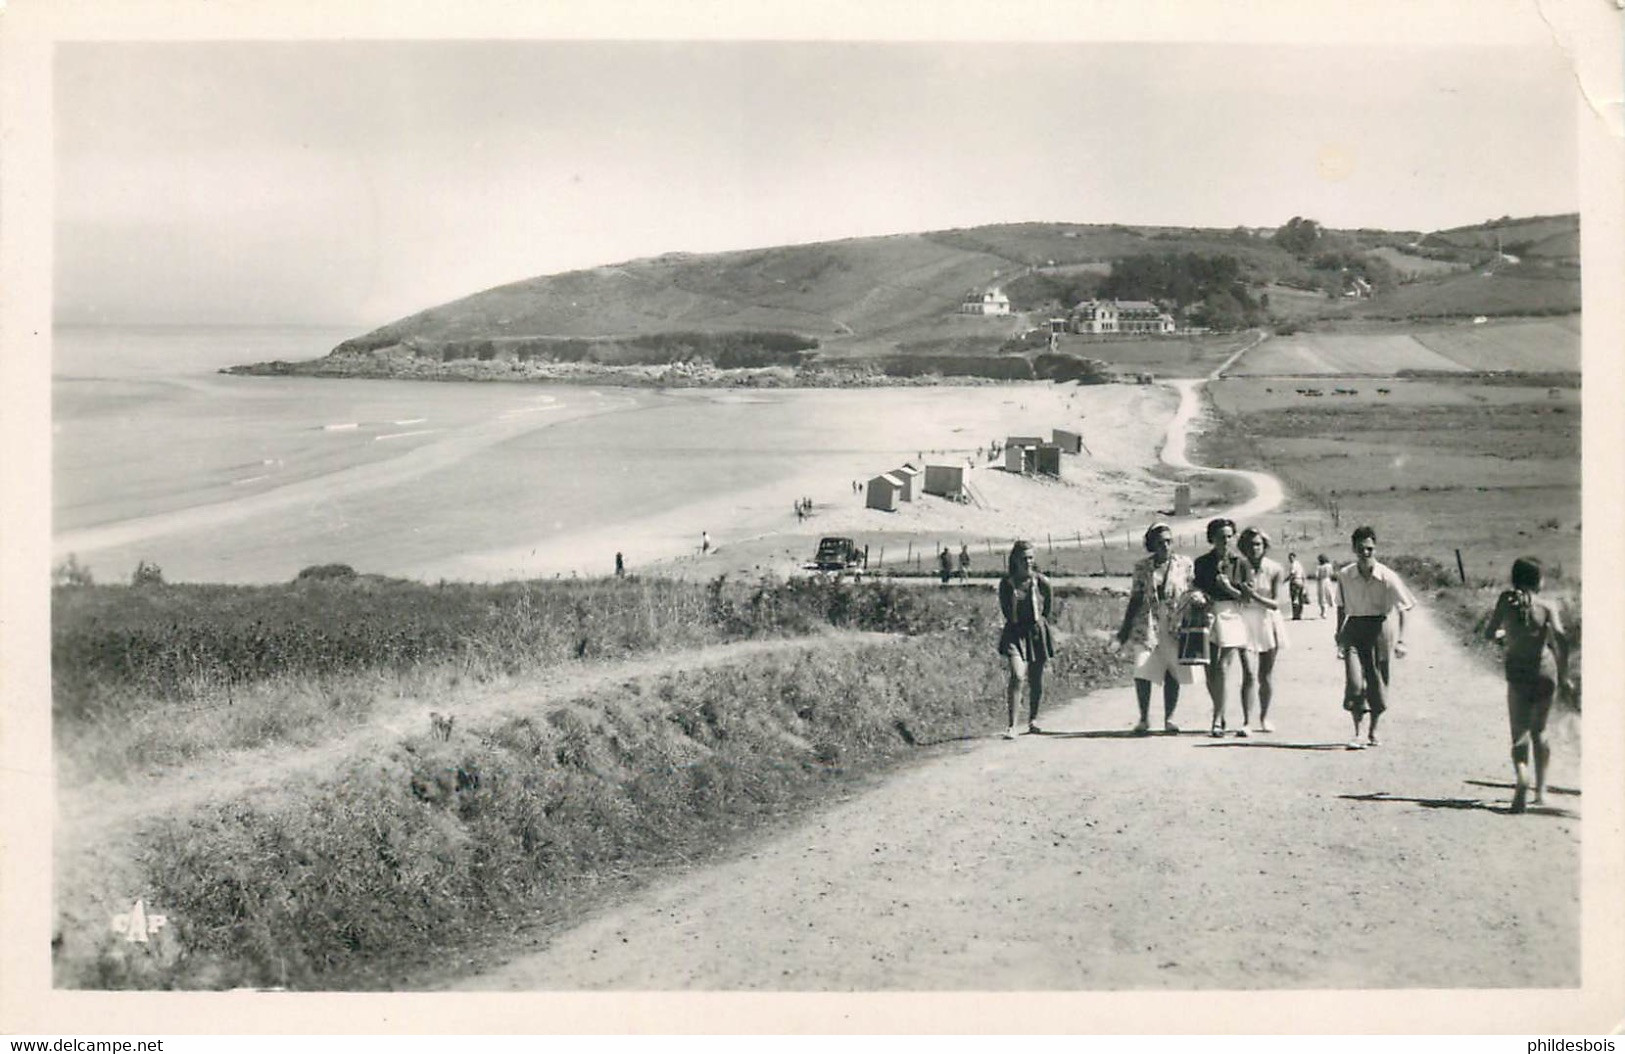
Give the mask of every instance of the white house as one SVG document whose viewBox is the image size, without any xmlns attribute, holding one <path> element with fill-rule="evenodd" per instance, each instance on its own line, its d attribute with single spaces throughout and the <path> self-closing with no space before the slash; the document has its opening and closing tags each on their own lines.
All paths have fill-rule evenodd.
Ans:
<svg viewBox="0 0 1625 1054">
<path fill-rule="evenodd" d="M 1011 311 L 1009 298 L 997 286 L 981 292 L 974 292 L 966 296 L 959 308 L 960 313 L 980 315 L 1009 315 Z"/>
</svg>

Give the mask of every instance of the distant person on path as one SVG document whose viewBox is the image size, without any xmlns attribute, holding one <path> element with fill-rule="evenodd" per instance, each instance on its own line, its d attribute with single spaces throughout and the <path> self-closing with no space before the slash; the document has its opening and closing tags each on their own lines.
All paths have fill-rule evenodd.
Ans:
<svg viewBox="0 0 1625 1054">
<path fill-rule="evenodd" d="M 940 583 L 944 586 L 949 585 L 952 577 L 953 565 L 949 549 L 944 545 L 940 550 L 938 556 Z"/>
<path fill-rule="evenodd" d="M 707 531 L 702 531 L 702 543 L 701 547 L 702 555 L 708 554 L 711 547 L 711 541 Z"/>
<path fill-rule="evenodd" d="M 1334 588 L 1335 590 L 1334 568 L 1326 554 L 1322 553 L 1317 556 L 1316 578 L 1317 600 L 1320 618 L 1325 620 L 1327 608 L 1335 608 Z"/>
<path fill-rule="evenodd" d="M 615 573 L 616 577 L 624 577 L 625 571 L 624 558 L 622 553 L 618 551 L 615 555 Z"/>
<path fill-rule="evenodd" d="M 1404 657 L 1404 612 L 1414 606 L 1414 599 L 1398 575 L 1375 558 L 1377 537 L 1374 528 L 1362 524 L 1352 533 L 1352 548 L 1357 560 L 1338 571 L 1337 624 L 1336 641 L 1345 672 L 1344 708 L 1350 712 L 1355 730 L 1348 749 L 1379 745 L 1376 726 L 1387 707 L 1393 657 Z M 1359 731 L 1367 712 L 1371 715 L 1367 739 L 1362 742 Z"/>
<path fill-rule="evenodd" d="M 1180 664 L 1177 632 L 1180 616 L 1194 582 L 1194 565 L 1190 558 L 1172 552 L 1173 532 L 1169 525 L 1159 522 L 1146 529 L 1142 544 L 1151 555 L 1141 559 L 1134 566 L 1130 596 L 1122 623 L 1109 648 L 1114 654 L 1132 639 L 1135 645 L 1134 684 L 1140 717 L 1132 732 L 1138 735 L 1149 735 L 1149 709 L 1154 684 L 1162 684 L 1164 732 L 1177 735 L 1179 728 L 1173 721 L 1182 685 L 1192 683 L 1190 667 Z"/>
<path fill-rule="evenodd" d="M 1304 568 L 1295 553 L 1289 553 L 1286 569 L 1293 621 L 1301 620 L 1303 611 L 1307 601 L 1306 576 Z"/>
<path fill-rule="evenodd" d="M 1537 559 L 1527 556 L 1514 561 L 1511 571 L 1511 588 L 1501 593 L 1483 634 L 1503 646 L 1512 758 L 1515 770 L 1515 789 L 1511 812 L 1525 812 L 1529 788 L 1529 757 L 1532 744 L 1534 757 L 1534 804 L 1543 805 L 1550 748 L 1544 731 L 1557 688 L 1572 691 L 1569 673 L 1571 644 L 1555 605 L 1535 595 L 1542 586 L 1543 568 Z"/>
<path fill-rule="evenodd" d="M 1206 603 L 1210 616 L 1209 659 L 1206 670 L 1206 684 L 1212 704 L 1210 735 L 1221 738 L 1227 728 L 1227 697 L 1229 672 L 1250 644 L 1247 624 L 1241 610 L 1241 602 L 1246 598 L 1240 588 L 1250 580 L 1250 565 L 1231 549 L 1237 532 L 1234 520 L 1218 518 L 1208 522 L 1205 535 L 1213 547 L 1194 561 L 1194 602 Z M 1250 735 L 1244 724 L 1237 732 L 1238 737 Z"/>
<path fill-rule="evenodd" d="M 1007 702 L 1008 726 L 1003 738 L 1014 739 L 1017 735 L 1017 704 L 1024 681 L 1028 690 L 1027 733 L 1035 734 L 1041 731 L 1035 722 L 1042 699 L 1044 670 L 1047 662 L 1055 653 L 1049 623 L 1052 607 L 1052 590 L 1048 579 L 1033 568 L 1035 550 L 1031 542 L 1021 540 L 1013 545 L 1008 557 L 1007 573 L 999 583 L 999 601 L 1004 623 L 997 650 L 1008 662 Z"/>
<path fill-rule="evenodd" d="M 968 574 L 971 564 L 971 556 L 966 543 L 962 543 L 957 559 L 957 570 L 958 576 L 961 581 L 968 581 Z"/>
<path fill-rule="evenodd" d="M 1271 544 L 1267 533 L 1256 527 L 1247 527 L 1239 536 L 1238 547 L 1251 568 L 1251 582 L 1241 588 L 1248 598 L 1241 609 L 1248 625 L 1251 647 L 1242 653 L 1241 709 L 1244 729 L 1250 724 L 1250 715 L 1256 702 L 1259 722 L 1256 730 L 1267 733 L 1275 731 L 1268 717 L 1273 697 L 1273 670 L 1278 655 L 1287 645 L 1286 629 L 1281 611 L 1283 582 L 1287 580 L 1288 572 L 1266 555 Z"/>
</svg>

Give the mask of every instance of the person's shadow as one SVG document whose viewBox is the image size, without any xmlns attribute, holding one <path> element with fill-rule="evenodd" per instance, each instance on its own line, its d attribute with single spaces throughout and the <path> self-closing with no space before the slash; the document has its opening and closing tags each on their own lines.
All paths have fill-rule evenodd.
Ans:
<svg viewBox="0 0 1625 1054">
<path fill-rule="evenodd" d="M 1324 743 L 1310 743 L 1270 740 L 1253 738 L 1225 738 L 1197 744 L 1204 748 L 1247 748 L 1278 749 L 1312 751 L 1346 751 L 1348 746 L 1344 742 Z M 1201 736 L 1211 739 L 1208 733 L 1202 732 Z"/>
<path fill-rule="evenodd" d="M 1365 794 L 1342 794 L 1339 798 L 1352 801 L 1412 804 L 1431 809 L 1479 810 L 1502 815 L 1512 815 L 1510 803 L 1494 803 L 1474 798 L 1424 798 L 1393 795 L 1383 791 Z M 1578 819 L 1578 814 L 1566 809 L 1545 805 L 1531 805 L 1526 809 L 1526 814 Z"/>
</svg>

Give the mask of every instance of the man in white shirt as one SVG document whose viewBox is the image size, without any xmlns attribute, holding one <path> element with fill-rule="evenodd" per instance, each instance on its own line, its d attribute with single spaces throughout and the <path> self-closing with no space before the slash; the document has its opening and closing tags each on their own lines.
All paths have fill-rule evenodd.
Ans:
<svg viewBox="0 0 1625 1054">
<path fill-rule="evenodd" d="M 1370 526 L 1359 526 L 1352 534 L 1352 547 L 1357 560 L 1338 571 L 1337 628 L 1336 639 L 1345 674 L 1344 708 L 1350 712 L 1354 725 L 1354 737 L 1348 744 L 1349 750 L 1378 745 L 1377 724 L 1386 708 L 1392 657 L 1404 655 L 1404 612 L 1415 605 L 1413 596 L 1397 574 L 1375 559 L 1376 531 Z M 1368 738 L 1361 742 L 1361 725 L 1368 711 L 1370 716 Z"/>
</svg>

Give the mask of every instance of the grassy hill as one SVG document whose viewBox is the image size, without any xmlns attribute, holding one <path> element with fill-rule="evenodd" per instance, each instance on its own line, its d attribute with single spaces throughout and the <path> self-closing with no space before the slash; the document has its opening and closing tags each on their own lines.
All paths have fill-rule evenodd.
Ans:
<svg viewBox="0 0 1625 1054">
<path fill-rule="evenodd" d="M 1440 232 L 1326 230 L 1313 252 L 1289 253 L 1267 230 L 1021 223 L 710 254 L 679 253 L 518 281 L 420 311 L 340 344 L 334 355 L 356 359 L 386 353 L 398 360 L 445 362 L 462 359 L 615 362 L 634 361 L 628 342 L 679 348 L 690 358 L 710 358 L 714 339 L 754 334 L 805 350 L 763 359 L 763 367 L 872 361 L 903 356 L 1032 356 L 1036 348 L 1014 339 L 1101 288 L 1116 260 L 1137 256 L 1231 257 L 1252 294 L 1273 294 L 1263 302 L 1270 317 L 1309 327 L 1322 320 L 1566 313 L 1579 310 L 1577 215 L 1498 221 Z M 956 310 L 964 296 L 995 285 L 1007 290 L 1015 313 L 1004 317 L 960 316 Z M 1386 277 L 1373 300 L 1350 300 L 1325 294 L 1352 265 Z M 1097 357 L 1111 361 L 1106 343 Z"/>
</svg>

